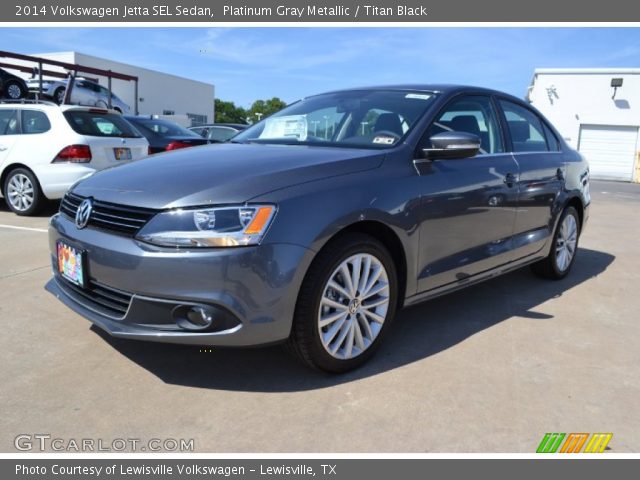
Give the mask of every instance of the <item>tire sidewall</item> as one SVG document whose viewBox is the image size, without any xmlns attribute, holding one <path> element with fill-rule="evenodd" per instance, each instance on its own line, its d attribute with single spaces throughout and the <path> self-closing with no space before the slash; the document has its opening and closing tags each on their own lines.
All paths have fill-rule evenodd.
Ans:
<svg viewBox="0 0 640 480">
<path fill-rule="evenodd" d="M 568 206 L 563 212 L 558 223 L 553 239 L 551 254 L 550 265 L 555 276 L 560 279 L 566 277 L 571 270 L 576 258 L 578 251 L 580 232 L 581 225 L 578 214 L 574 207 Z M 575 250 L 572 258 L 568 266 L 564 271 L 560 270 L 557 264 L 557 259 L 556 250 L 557 240 L 565 218 L 570 215 L 574 217 L 577 227 L 577 233 Z"/>
<path fill-rule="evenodd" d="M 8 174 L 2 186 L 6 204 L 11 211 L 20 216 L 27 216 L 32 215 L 40 209 L 42 202 L 42 194 L 38 180 L 32 172 L 23 168 L 16 168 Z M 34 189 L 34 199 L 32 204 L 27 210 L 18 210 L 10 203 L 8 195 L 8 185 L 11 179 L 17 174 L 22 174 L 28 177 Z"/>
<path fill-rule="evenodd" d="M 394 318 L 397 306 L 398 288 L 397 271 L 392 259 L 384 246 L 372 237 L 363 236 L 358 240 L 350 244 L 345 242 L 331 261 L 328 261 L 317 277 L 313 287 L 315 291 L 311 311 L 305 313 L 309 317 L 304 320 L 310 330 L 311 339 L 310 352 L 314 363 L 323 370 L 334 372 L 343 372 L 351 370 L 364 363 L 377 351 Z M 326 285 L 334 271 L 345 259 L 357 254 L 370 254 L 377 258 L 385 268 L 389 282 L 389 305 L 384 323 L 379 333 L 372 344 L 361 354 L 354 358 L 346 360 L 337 359 L 329 354 L 323 347 L 317 323 L 320 306 Z"/>
</svg>

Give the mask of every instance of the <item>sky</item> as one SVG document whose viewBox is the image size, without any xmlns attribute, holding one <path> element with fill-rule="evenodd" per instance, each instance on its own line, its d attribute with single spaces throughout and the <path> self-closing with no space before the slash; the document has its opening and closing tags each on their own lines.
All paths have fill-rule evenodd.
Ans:
<svg viewBox="0 0 640 480">
<path fill-rule="evenodd" d="M 523 98 L 535 68 L 550 67 L 640 67 L 640 28 L 390 28 L 386 27 L 366 28 L 345 27 L 337 28 L 174 28 L 11 28 L 0 28 L 0 49 L 27 54 L 72 50 L 215 84 L 217 98 L 235 102 L 237 106 L 249 107 L 254 100 L 275 97 L 291 102 L 310 94 L 348 87 L 405 83 L 455 83 L 491 87 Z"/>
</svg>

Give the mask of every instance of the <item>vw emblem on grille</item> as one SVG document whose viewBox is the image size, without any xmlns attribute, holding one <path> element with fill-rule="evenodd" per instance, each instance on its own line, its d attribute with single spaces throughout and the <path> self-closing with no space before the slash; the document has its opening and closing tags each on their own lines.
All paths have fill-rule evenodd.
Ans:
<svg viewBox="0 0 640 480">
<path fill-rule="evenodd" d="M 75 217 L 75 224 L 78 229 L 82 229 L 86 227 L 89 221 L 93 208 L 93 203 L 91 199 L 87 198 L 81 202 L 77 210 Z"/>
</svg>

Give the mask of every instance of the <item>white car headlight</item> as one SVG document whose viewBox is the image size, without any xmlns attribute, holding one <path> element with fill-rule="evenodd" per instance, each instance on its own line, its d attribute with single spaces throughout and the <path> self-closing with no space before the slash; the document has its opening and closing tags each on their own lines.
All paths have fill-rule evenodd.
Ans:
<svg viewBox="0 0 640 480">
<path fill-rule="evenodd" d="M 248 205 L 198 209 L 178 209 L 160 213 L 155 216 L 135 235 L 138 240 L 161 246 L 180 247 L 231 247 L 253 245 L 259 244 L 269 227 L 276 213 L 276 207 L 272 205 Z"/>
</svg>

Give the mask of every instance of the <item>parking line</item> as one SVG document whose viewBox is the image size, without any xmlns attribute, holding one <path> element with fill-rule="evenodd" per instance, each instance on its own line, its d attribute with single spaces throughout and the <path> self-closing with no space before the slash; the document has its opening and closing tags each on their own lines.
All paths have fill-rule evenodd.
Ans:
<svg viewBox="0 0 640 480">
<path fill-rule="evenodd" d="M 27 227 L 14 226 L 12 225 L 0 224 L 0 228 L 14 229 L 19 230 L 31 231 L 47 233 L 49 231 L 46 229 L 35 228 Z"/>
</svg>

